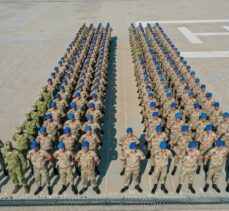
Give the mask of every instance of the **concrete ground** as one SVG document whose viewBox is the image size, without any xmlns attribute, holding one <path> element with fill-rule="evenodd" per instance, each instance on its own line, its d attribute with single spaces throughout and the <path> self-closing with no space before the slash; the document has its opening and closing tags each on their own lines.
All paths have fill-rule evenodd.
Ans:
<svg viewBox="0 0 229 211">
<path fill-rule="evenodd" d="M 229 26 L 229 0 L 177 0 L 171 1 L 163 0 L 159 1 L 153 0 L 106 0 L 47 1 L 32 1 L 0 0 L 0 86 L 1 90 L 0 97 L 0 138 L 4 141 L 10 139 L 15 129 L 24 119 L 24 114 L 30 110 L 33 103 L 57 62 L 59 58 L 64 52 L 67 45 L 73 38 L 74 34 L 84 22 L 89 23 L 110 22 L 113 27 L 111 49 L 111 59 L 109 71 L 109 84 L 106 105 L 104 146 L 101 151 L 102 159 L 100 167 L 101 175 L 98 179 L 102 193 L 100 197 L 115 196 L 120 196 L 119 192 L 123 184 L 123 178 L 119 174 L 121 169 L 116 142 L 124 133 L 127 126 L 132 126 L 137 137 L 142 138 L 143 128 L 141 121 L 140 110 L 136 86 L 133 73 L 133 66 L 130 53 L 128 29 L 131 22 L 140 21 L 149 21 L 158 20 L 178 48 L 183 52 L 229 51 L 229 35 L 218 35 L 219 32 L 227 32 L 223 26 Z M 219 100 L 225 111 L 229 111 L 228 81 L 229 77 L 228 71 L 229 61 L 226 52 L 225 57 L 215 58 L 186 58 L 192 67 L 197 70 L 197 74 L 214 94 L 215 98 Z M 145 192 L 139 194 L 131 187 L 124 196 L 139 197 L 151 196 L 150 191 L 152 187 L 151 179 L 148 175 L 149 165 L 143 161 L 142 168 L 141 186 Z M 210 188 L 207 194 L 201 192 L 204 184 L 204 175 L 201 171 L 201 176 L 197 177 L 194 184 L 198 194 L 192 196 L 185 186 L 179 197 L 185 197 L 216 196 L 215 192 Z M 216 35 L 199 36 L 202 42 L 201 44 L 193 44 L 179 31 L 177 27 L 186 27 L 194 33 L 216 32 Z M 167 186 L 170 193 L 166 196 L 160 190 L 155 194 L 158 197 L 173 197 L 179 178 L 168 175 Z M 12 183 L 1 177 L 1 197 L 11 197 Z M 221 196 L 229 196 L 225 191 L 225 171 L 220 178 L 219 186 L 222 190 Z M 33 193 L 24 196 L 22 189 L 15 197 L 33 197 Z M 62 197 L 69 197 L 73 194 L 68 190 Z M 84 196 L 95 196 L 91 189 Z M 48 196 L 45 189 L 40 195 L 40 197 Z M 57 183 L 54 187 L 54 191 L 58 191 L 60 187 Z M 53 178 L 52 182 L 56 183 L 59 178 Z M 199 209 L 210 209 L 205 206 Z M 35 191 L 34 183 L 31 190 Z M 198 20 L 195 24 L 192 20 Z M 33 183 L 32 177 L 29 182 Z M 208 20 L 204 22 L 200 20 Z"/>
</svg>

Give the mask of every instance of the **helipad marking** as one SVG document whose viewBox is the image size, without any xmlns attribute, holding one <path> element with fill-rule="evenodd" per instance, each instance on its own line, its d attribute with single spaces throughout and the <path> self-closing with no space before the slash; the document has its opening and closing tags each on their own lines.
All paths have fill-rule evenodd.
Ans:
<svg viewBox="0 0 229 211">
<path fill-rule="evenodd" d="M 204 43 L 196 36 L 197 35 L 193 33 L 186 27 L 178 27 L 178 30 L 188 39 L 190 43 L 195 44 L 200 44 Z"/>
<path fill-rule="evenodd" d="M 181 55 L 186 58 L 228 58 L 229 56 L 229 51 L 201 51 L 199 52 L 181 52 Z"/>
</svg>

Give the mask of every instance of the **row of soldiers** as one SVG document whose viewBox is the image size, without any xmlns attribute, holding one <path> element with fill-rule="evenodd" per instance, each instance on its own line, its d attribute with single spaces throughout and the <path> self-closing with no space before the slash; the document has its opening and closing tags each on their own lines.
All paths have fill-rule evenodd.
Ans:
<svg viewBox="0 0 229 211">
<path fill-rule="evenodd" d="M 35 103 L 33 111 L 28 114 L 26 120 L 13 137 L 19 149 L 14 149 L 11 142 L 5 143 L 4 157 L 9 169 L 10 176 L 15 186 L 13 193 L 17 193 L 22 184 L 28 194 L 29 188 L 26 183 L 23 173 L 27 170 L 27 162 L 25 158 L 30 161 L 36 183 L 38 187 L 34 194 L 39 194 L 42 189 L 42 179 L 46 185 L 50 196 L 52 193 L 52 189 L 50 184 L 49 167 L 52 167 L 54 174 L 59 173 L 62 184 L 62 188 L 58 193 L 60 196 L 67 188 L 67 182 L 70 182 L 71 187 L 74 194 L 78 193 L 77 189 L 74 185 L 74 169 L 82 179 L 82 188 L 79 193 L 82 194 L 88 189 L 88 180 L 93 185 L 93 189 L 98 195 L 100 192 L 96 180 L 96 174 L 99 174 L 98 165 L 100 160 L 98 153 L 99 146 L 101 145 L 103 109 L 103 103 L 107 79 L 106 79 L 108 64 L 109 47 L 112 30 L 109 23 L 104 27 L 100 23 L 96 30 L 91 23 L 88 28 L 84 25 L 81 27 L 74 40 L 67 49 L 67 53 L 61 59 L 58 67 L 55 67 L 48 81 L 48 85 L 44 87 L 40 97 Z M 30 143 L 32 149 L 28 150 Z"/>
<path fill-rule="evenodd" d="M 218 103 L 212 97 L 212 93 L 206 91 L 206 85 L 200 83 L 200 79 L 196 77 L 195 73 L 183 58 L 159 25 L 157 23 L 152 30 L 150 24 L 144 29 L 141 24 L 137 28 L 132 24 L 130 28 L 130 42 L 135 68 L 135 74 L 142 110 L 143 122 L 145 126 L 145 135 L 148 152 L 147 156 L 150 160 L 151 164 L 149 175 L 153 175 L 153 186 L 152 193 L 155 193 L 159 182 L 161 181 L 161 188 L 164 193 L 169 193 L 165 186 L 166 178 L 173 157 L 174 163 L 174 167 L 171 173 L 174 176 L 180 162 L 181 166 L 179 182 L 176 191 L 178 194 L 186 177 L 188 177 L 189 189 L 194 195 L 195 191 L 193 185 L 195 174 L 199 174 L 202 166 L 206 174 L 206 182 L 203 191 L 207 191 L 211 182 L 214 189 L 218 192 L 221 192 L 217 185 L 217 180 L 225 164 L 228 154 L 228 126 L 229 112 L 222 113 Z M 145 159 L 142 153 L 139 149 L 137 154 L 132 152 L 133 144 L 138 145 L 139 143 L 138 139 L 133 133 L 132 129 L 129 128 L 126 135 L 120 139 L 119 144 L 122 153 L 123 169 L 120 174 L 125 174 L 126 182 L 121 192 L 125 192 L 129 186 L 130 179 L 132 176 L 135 183 L 135 187 L 139 192 L 143 192 L 139 185 L 139 178 L 140 160 Z M 228 184 L 225 190 L 229 191 Z"/>
</svg>

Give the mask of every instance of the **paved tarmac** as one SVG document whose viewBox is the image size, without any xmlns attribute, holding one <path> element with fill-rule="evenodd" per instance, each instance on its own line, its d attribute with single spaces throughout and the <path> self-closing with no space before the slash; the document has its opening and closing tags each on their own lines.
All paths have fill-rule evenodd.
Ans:
<svg viewBox="0 0 229 211">
<path fill-rule="evenodd" d="M 111 58 L 109 70 L 109 86 L 107 91 L 105 115 L 105 135 L 103 140 L 104 144 L 101 152 L 102 156 L 102 162 L 100 166 L 101 175 L 98 179 L 102 193 L 100 197 L 113 196 L 120 196 L 119 192 L 123 184 L 123 178 L 119 174 L 121 167 L 116 146 L 117 141 L 125 131 L 126 126 L 132 126 L 136 135 L 142 140 L 143 128 L 141 121 L 139 102 L 133 72 L 133 66 L 130 52 L 128 28 L 131 22 L 140 21 L 165 21 L 161 24 L 180 51 L 185 52 L 229 51 L 229 36 L 214 35 L 208 36 L 199 36 L 202 42 L 201 44 L 193 44 L 179 31 L 177 27 L 186 27 L 191 31 L 197 33 L 216 32 L 227 32 L 223 26 L 229 26 L 229 0 L 177 0 L 171 1 L 163 0 L 159 1 L 153 0 L 128 0 L 87 0 L 81 0 L 60 2 L 54 1 L 6 1 L 0 0 L 0 39 L 0 138 L 4 141 L 10 139 L 15 129 L 24 119 L 24 114 L 30 110 L 33 103 L 57 62 L 64 52 L 67 45 L 73 38 L 74 34 L 84 22 L 97 24 L 101 22 L 105 23 L 109 21 L 113 27 L 111 49 Z M 197 74 L 209 89 L 220 102 L 225 111 L 229 111 L 229 91 L 228 78 L 229 58 L 187 58 L 188 62 L 197 70 Z M 142 168 L 141 186 L 144 190 L 143 194 L 138 194 L 132 186 L 124 196 L 139 197 L 151 196 L 150 191 L 152 187 L 151 179 L 148 175 L 149 165 L 144 161 Z M 202 171 L 200 176 L 198 176 L 194 184 L 198 194 L 193 196 L 185 187 L 180 195 L 175 194 L 178 197 L 186 197 L 215 196 L 215 192 L 210 188 L 206 195 L 201 190 L 204 184 L 204 175 Z M 12 184 L 1 177 L 1 197 L 11 197 Z M 179 178 L 168 175 L 167 186 L 170 192 L 167 197 L 173 197 Z M 222 193 L 216 195 L 229 196 L 225 191 L 225 172 L 221 175 L 219 187 L 222 189 Z M 55 192 L 61 187 L 55 184 L 58 178 L 53 178 Z M 157 197 L 166 197 L 159 189 L 156 194 Z M 28 197 L 21 191 L 14 197 Z M 68 190 L 62 197 L 69 197 L 73 194 Z M 95 196 L 91 189 L 84 196 Z M 46 189 L 39 196 L 47 197 Z M 32 191 L 36 188 L 31 177 Z M 203 22 L 192 23 L 196 20 L 208 20 Z M 32 193 L 28 196 L 33 197 Z"/>
</svg>

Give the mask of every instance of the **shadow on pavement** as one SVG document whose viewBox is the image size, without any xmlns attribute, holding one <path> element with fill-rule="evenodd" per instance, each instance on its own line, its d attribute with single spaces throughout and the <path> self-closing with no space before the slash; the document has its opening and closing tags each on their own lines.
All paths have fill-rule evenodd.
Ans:
<svg viewBox="0 0 229 211">
<path fill-rule="evenodd" d="M 100 185 L 103 179 L 107 172 L 109 167 L 112 160 L 117 160 L 118 155 L 116 149 L 117 139 L 115 138 L 116 134 L 115 124 L 116 122 L 115 113 L 116 115 L 116 106 L 115 108 L 117 95 L 116 82 L 116 54 L 117 42 L 117 38 L 116 36 L 111 38 L 110 50 L 109 63 L 107 75 L 108 75 L 108 85 L 106 91 L 105 104 L 105 108 L 104 110 L 105 112 L 103 129 L 104 133 L 104 137 L 103 135 L 102 140 L 103 145 L 99 152 L 99 153 L 101 157 L 101 162 L 99 166 L 100 171 L 100 175 L 98 179 L 98 185 Z"/>
</svg>

